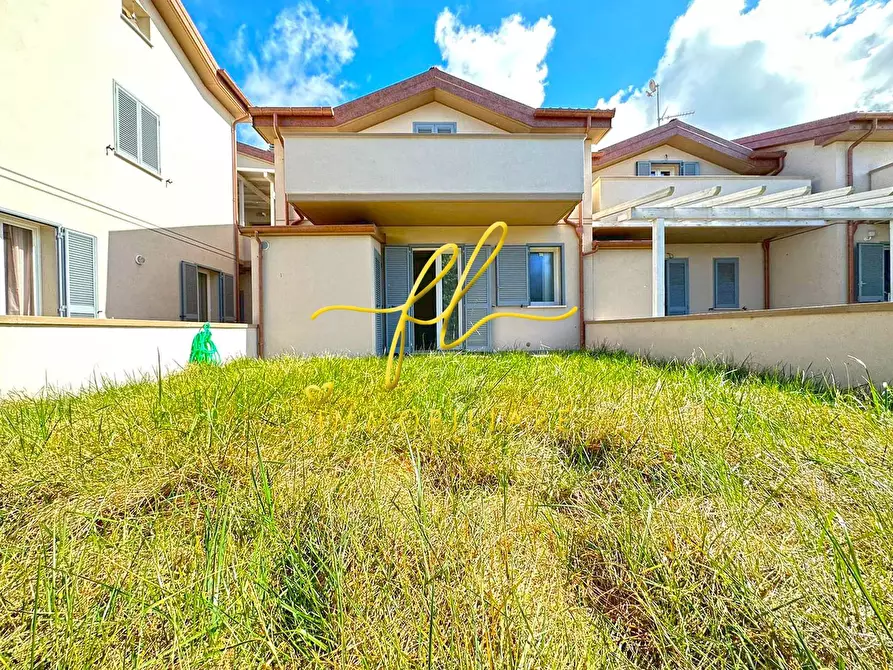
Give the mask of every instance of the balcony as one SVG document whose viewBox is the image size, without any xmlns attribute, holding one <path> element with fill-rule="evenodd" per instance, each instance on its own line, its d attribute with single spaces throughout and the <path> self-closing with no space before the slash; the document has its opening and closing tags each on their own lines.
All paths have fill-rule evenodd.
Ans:
<svg viewBox="0 0 893 670">
<path fill-rule="evenodd" d="M 285 139 L 285 186 L 288 200 L 313 221 L 322 224 L 373 222 L 382 226 L 405 225 L 485 225 L 501 219 L 513 224 L 552 224 L 582 199 L 584 168 L 584 144 L 582 136 L 552 135 L 490 135 L 468 134 L 423 136 L 407 134 L 359 134 L 294 135 Z"/>
</svg>

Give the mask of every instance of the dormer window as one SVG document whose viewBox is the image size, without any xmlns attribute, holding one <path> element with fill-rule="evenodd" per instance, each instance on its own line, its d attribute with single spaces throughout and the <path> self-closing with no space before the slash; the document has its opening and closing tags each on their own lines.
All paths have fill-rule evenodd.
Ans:
<svg viewBox="0 0 893 670">
<path fill-rule="evenodd" d="M 413 133 L 418 134 L 455 134 L 457 131 L 457 124 L 454 122 L 413 122 Z"/>
<path fill-rule="evenodd" d="M 141 35 L 146 42 L 150 43 L 151 29 L 151 23 L 149 15 L 137 0 L 122 0 L 122 17 L 137 33 Z"/>
</svg>

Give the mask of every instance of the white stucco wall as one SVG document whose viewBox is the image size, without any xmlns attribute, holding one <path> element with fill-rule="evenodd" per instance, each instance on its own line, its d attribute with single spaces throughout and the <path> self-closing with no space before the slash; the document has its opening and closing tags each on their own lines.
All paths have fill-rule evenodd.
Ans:
<svg viewBox="0 0 893 670">
<path fill-rule="evenodd" d="M 325 314 L 312 321 L 310 317 L 317 309 L 331 305 L 374 307 L 373 265 L 374 251 L 379 245 L 371 236 L 271 236 L 263 239 L 269 244 L 263 252 L 263 325 L 264 357 L 270 357 L 283 354 L 318 354 L 369 355 L 375 353 L 374 315 L 343 311 Z"/>
<path fill-rule="evenodd" d="M 431 102 L 363 130 L 362 133 L 413 133 L 413 122 L 451 122 L 456 123 L 456 133 L 492 133 L 503 134 L 508 132 L 439 102 Z"/>
<path fill-rule="evenodd" d="M 874 304 L 696 315 L 587 323 L 587 346 L 594 347 L 605 345 L 660 360 L 705 361 L 744 365 L 758 370 L 780 368 L 787 374 L 805 373 L 811 376 L 826 379 L 844 387 L 864 385 L 867 380 L 866 370 L 855 358 L 864 363 L 875 384 L 893 381 L 893 358 L 889 353 L 893 347 L 893 303 L 875 303 Z"/>
<path fill-rule="evenodd" d="M 772 241 L 770 248 L 771 296 L 771 307 L 776 308 L 844 304 L 847 300 L 846 224 L 833 224 L 817 230 L 810 230 Z"/>
<path fill-rule="evenodd" d="M 733 175 L 735 172 L 669 145 L 663 145 L 649 150 L 593 173 L 593 177 L 606 176 L 636 176 L 636 170 L 635 165 L 637 161 L 651 161 L 655 162 L 674 161 L 693 161 L 700 162 L 701 175 Z"/>
<path fill-rule="evenodd" d="M 891 164 L 876 170 L 870 175 L 870 188 L 871 190 L 889 187 L 893 187 L 893 162 Z"/>
<path fill-rule="evenodd" d="M 232 205 L 230 116 L 205 88 L 150 2 L 142 2 L 152 18 L 151 47 L 121 17 L 121 0 L 70 2 L 0 0 L 0 77 L 4 87 L 0 123 L 0 207 L 98 237 L 98 292 L 100 316 L 116 316 L 106 309 L 107 293 L 118 289 L 107 266 L 108 231 L 232 224 Z M 124 160 L 105 147 L 114 145 L 113 85 L 115 80 L 160 116 L 160 178 Z M 127 300 L 138 301 L 153 289 L 151 285 L 133 286 Z M 181 252 L 188 258 L 189 246 Z"/>
<path fill-rule="evenodd" d="M 360 134 L 286 136 L 285 141 L 285 189 L 289 196 L 298 199 L 360 200 L 369 196 L 404 196 L 410 198 L 432 199 L 468 196 L 497 198 L 508 195 L 513 199 L 579 199 L 583 190 L 583 136 L 551 135 L 478 135 L 470 133 L 453 135 Z"/>
<path fill-rule="evenodd" d="M 97 384 L 120 383 L 157 375 L 159 363 L 163 374 L 178 370 L 188 363 L 192 340 L 198 331 L 198 325 L 176 322 L 126 322 L 122 320 L 88 321 L 77 319 L 50 319 L 11 317 L 0 317 L 0 396 L 19 391 L 31 394 L 38 393 L 46 386 L 63 390 L 76 390 Z M 212 324 L 212 338 L 223 360 L 256 356 L 256 332 L 253 326 L 230 324 Z"/>
</svg>

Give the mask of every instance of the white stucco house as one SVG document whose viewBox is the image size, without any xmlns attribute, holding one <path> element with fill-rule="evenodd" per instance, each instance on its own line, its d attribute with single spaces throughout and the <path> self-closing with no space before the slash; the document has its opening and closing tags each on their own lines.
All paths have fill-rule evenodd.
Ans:
<svg viewBox="0 0 893 670">
<path fill-rule="evenodd" d="M 237 317 L 240 269 L 236 242 L 235 121 L 247 119 L 248 101 L 214 59 L 180 0 L 96 0 L 88 2 L 27 2 L 0 0 L 0 75 L 5 90 L 0 112 L 0 220 L 3 232 L 0 248 L 0 315 L 232 321 Z"/>
</svg>

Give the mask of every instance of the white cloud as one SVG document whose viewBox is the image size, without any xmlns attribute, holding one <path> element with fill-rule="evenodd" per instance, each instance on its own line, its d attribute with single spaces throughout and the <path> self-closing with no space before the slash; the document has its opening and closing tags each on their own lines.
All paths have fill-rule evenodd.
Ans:
<svg viewBox="0 0 893 670">
<path fill-rule="evenodd" d="M 245 66 L 247 72 L 243 78 L 243 89 L 254 105 L 298 106 L 339 104 L 345 98 L 345 84 L 336 79 L 342 68 L 353 59 L 357 45 L 357 39 L 345 20 L 338 22 L 322 18 L 317 8 L 309 2 L 300 2 L 295 6 L 281 11 L 265 35 L 257 36 L 255 48 L 250 48 L 246 36 L 246 26 L 242 25 L 229 50 L 237 61 Z"/>
<path fill-rule="evenodd" d="M 661 86 L 661 105 L 672 114 L 694 109 L 696 115 L 683 119 L 722 136 L 731 138 L 855 110 L 893 109 L 893 2 L 878 0 L 761 0 L 748 12 L 745 0 L 695 0 L 674 23 L 663 55 L 654 74 Z M 654 99 L 646 97 L 645 89 L 632 86 L 598 102 L 599 107 L 617 107 L 613 128 L 603 144 L 610 144 L 655 126 L 656 108 Z"/>
<path fill-rule="evenodd" d="M 466 26 L 446 7 L 439 15 L 435 24 L 435 42 L 440 50 L 446 71 L 508 97 L 536 107 L 541 105 L 545 97 L 545 85 L 548 72 L 545 59 L 556 33 L 550 16 L 541 18 L 531 25 L 526 24 L 519 13 L 503 19 L 498 29 L 488 33 L 480 25 Z"/>
</svg>

